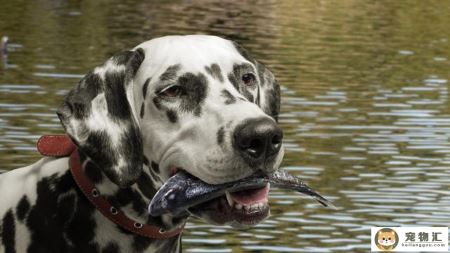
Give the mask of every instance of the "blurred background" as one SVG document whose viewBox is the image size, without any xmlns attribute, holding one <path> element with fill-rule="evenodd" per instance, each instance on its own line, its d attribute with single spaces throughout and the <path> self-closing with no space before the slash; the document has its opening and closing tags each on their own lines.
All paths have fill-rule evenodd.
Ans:
<svg viewBox="0 0 450 253">
<path fill-rule="evenodd" d="M 1 169 L 8 170 L 29 164 L 39 159 L 34 144 L 41 134 L 63 132 L 54 111 L 65 95 L 87 71 L 102 63 L 113 54 L 155 37 L 172 34 L 209 34 L 222 36 L 239 42 L 273 71 L 282 87 L 282 110 L 280 122 L 285 132 L 286 154 L 283 167 L 300 176 L 313 188 L 335 202 L 337 210 L 325 209 L 312 200 L 293 193 L 272 189 L 271 194 L 272 217 L 255 228 L 243 231 L 209 225 L 192 218 L 183 236 L 184 252 L 366 252 L 370 250 L 370 226 L 450 226 L 450 105 L 449 101 L 450 53 L 450 1 L 318 1 L 276 0 L 222 1 L 174 1 L 101 0 L 95 1 L 69 0 L 0 0 L 0 36 L 8 36 L 7 54 L 3 52 L 0 73 L 0 155 Z"/>
</svg>

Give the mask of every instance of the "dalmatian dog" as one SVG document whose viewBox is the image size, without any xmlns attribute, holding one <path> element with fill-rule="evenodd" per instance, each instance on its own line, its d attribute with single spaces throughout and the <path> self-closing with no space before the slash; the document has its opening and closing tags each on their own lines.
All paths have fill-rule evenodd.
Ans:
<svg viewBox="0 0 450 253">
<path fill-rule="evenodd" d="M 273 171 L 279 167 L 283 156 L 282 131 L 277 125 L 280 102 L 280 90 L 273 74 L 237 44 L 219 37 L 202 35 L 160 37 L 143 43 L 131 50 L 118 53 L 90 72 L 69 93 L 57 113 L 66 132 L 78 148 L 83 172 L 109 202 L 129 217 L 144 224 L 152 224 L 168 231 L 185 223 L 189 216 L 196 216 L 214 224 L 224 224 L 241 228 L 258 224 L 270 214 L 266 196 L 269 189 L 242 191 L 239 198 L 259 198 L 255 205 L 248 206 L 223 196 L 195 206 L 180 214 L 169 214 L 153 217 L 148 214 L 147 207 L 155 193 L 175 172 L 183 170 L 212 185 L 238 180 L 253 174 L 256 170 Z M 95 252 L 107 253 L 130 252 L 181 252 L 181 235 L 165 239 L 152 239 L 128 232 L 102 215 L 87 199 L 74 181 L 69 169 L 68 157 L 44 157 L 32 165 L 5 173 L 0 176 L 0 252 L 12 253 Z"/>
</svg>

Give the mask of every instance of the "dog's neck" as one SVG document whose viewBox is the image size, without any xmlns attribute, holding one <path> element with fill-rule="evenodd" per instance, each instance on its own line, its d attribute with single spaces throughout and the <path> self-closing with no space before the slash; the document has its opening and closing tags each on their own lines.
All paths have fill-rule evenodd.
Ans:
<svg viewBox="0 0 450 253">
<path fill-rule="evenodd" d="M 158 188 L 163 184 L 159 177 L 157 164 L 151 163 L 145 157 L 142 174 L 134 184 L 125 188 L 121 188 L 110 180 L 89 158 L 80 153 L 80 163 L 85 174 L 96 187 L 102 196 L 112 205 L 121 211 L 131 219 L 143 224 L 155 225 L 167 231 L 171 230 L 186 222 L 189 215 L 187 212 L 176 217 L 169 215 L 164 215 L 156 217 L 150 216 L 147 211 L 149 203 L 156 193 Z"/>
</svg>

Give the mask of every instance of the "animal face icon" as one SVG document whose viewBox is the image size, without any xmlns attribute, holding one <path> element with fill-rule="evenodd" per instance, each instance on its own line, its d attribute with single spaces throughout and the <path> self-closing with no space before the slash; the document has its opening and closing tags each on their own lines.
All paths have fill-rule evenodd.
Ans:
<svg viewBox="0 0 450 253">
<path fill-rule="evenodd" d="M 398 236 L 395 231 L 389 228 L 384 228 L 380 230 L 379 230 L 375 236 L 375 241 L 378 248 L 383 251 L 388 251 L 392 250 L 397 246 L 398 242 L 399 241 Z"/>
<path fill-rule="evenodd" d="M 387 232 L 382 232 L 378 233 L 377 242 L 381 245 L 386 246 L 390 246 L 395 244 L 396 242 L 395 232 L 391 231 Z"/>
</svg>

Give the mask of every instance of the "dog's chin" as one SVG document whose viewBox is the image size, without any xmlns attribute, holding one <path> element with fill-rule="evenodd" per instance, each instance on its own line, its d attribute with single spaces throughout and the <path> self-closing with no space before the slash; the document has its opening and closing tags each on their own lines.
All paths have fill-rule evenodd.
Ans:
<svg viewBox="0 0 450 253">
<path fill-rule="evenodd" d="M 198 217 L 212 224 L 219 225 L 229 225 L 235 228 L 245 229 L 260 223 L 270 215 L 270 208 L 267 199 L 269 189 L 269 185 L 266 186 L 234 193 L 228 193 L 222 196 L 189 208 L 189 212 Z"/>
</svg>

